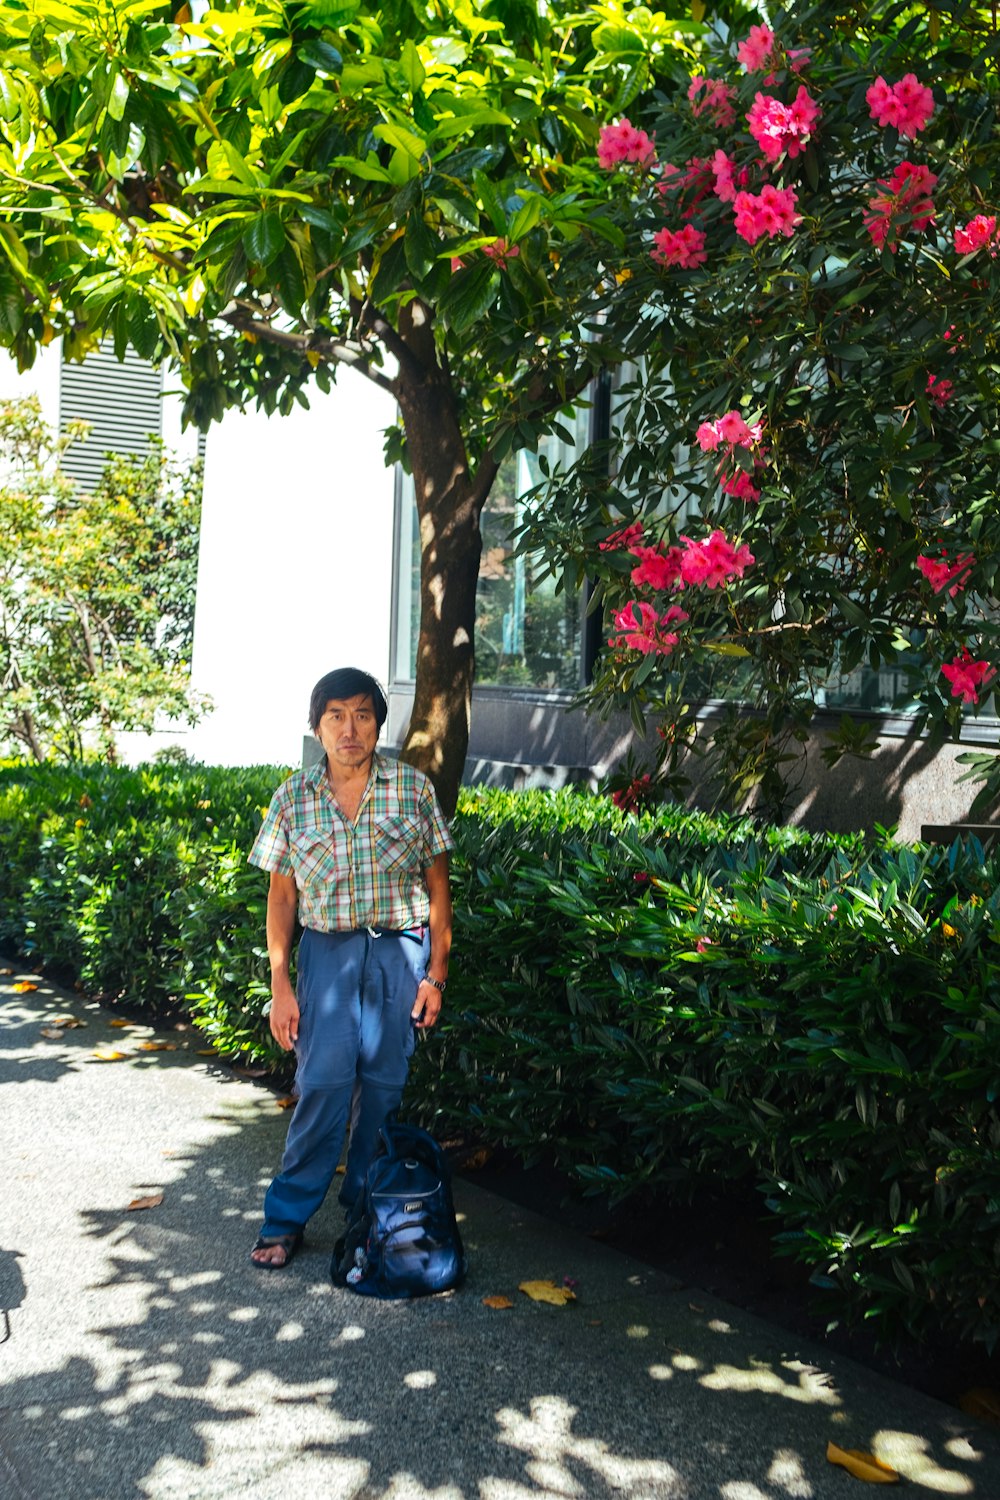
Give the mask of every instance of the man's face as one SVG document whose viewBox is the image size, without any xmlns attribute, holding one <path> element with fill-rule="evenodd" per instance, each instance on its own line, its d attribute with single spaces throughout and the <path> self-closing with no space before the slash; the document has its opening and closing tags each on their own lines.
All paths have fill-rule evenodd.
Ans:
<svg viewBox="0 0 1000 1500">
<path fill-rule="evenodd" d="M 363 769 L 371 762 L 378 736 L 378 728 L 373 701 L 370 694 L 361 694 L 345 700 L 331 699 L 327 703 L 316 732 L 331 766 L 346 771 Z"/>
</svg>

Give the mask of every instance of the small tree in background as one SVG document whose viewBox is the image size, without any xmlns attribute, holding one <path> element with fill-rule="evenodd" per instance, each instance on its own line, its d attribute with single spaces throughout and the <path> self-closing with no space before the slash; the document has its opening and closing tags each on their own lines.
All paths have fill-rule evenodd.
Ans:
<svg viewBox="0 0 1000 1500">
<path fill-rule="evenodd" d="M 736 698 L 710 746 L 728 796 L 778 812 L 825 683 L 862 666 L 903 669 L 915 725 L 936 740 L 958 736 L 966 710 L 982 708 L 1000 659 L 995 593 L 1000 546 L 1000 403 L 997 71 L 1000 42 L 990 16 L 964 4 L 924 7 L 878 5 L 842 12 L 823 4 L 778 12 L 770 27 L 718 28 L 695 73 L 676 90 L 684 103 L 602 132 L 601 158 L 634 222 L 606 312 L 609 333 L 642 372 L 622 390 L 610 447 L 592 453 L 533 513 L 529 542 L 546 544 L 554 567 L 599 577 L 608 628 L 591 700 L 603 709 L 629 705 L 640 728 L 651 720 L 661 731 L 657 771 L 631 795 L 677 786 L 678 766 L 699 735 L 691 703 L 710 697 Z M 845 720 L 827 759 L 872 748 L 865 729 Z M 994 761 L 978 768 L 996 791 L 1000 778 Z"/>
<path fill-rule="evenodd" d="M 54 440 L 35 400 L 0 405 L 0 683 L 3 689 L 0 741 L 16 744 L 35 758 L 80 758 L 91 744 L 110 762 L 116 759 L 116 731 L 151 730 L 164 717 L 194 723 L 204 705 L 191 694 L 189 681 L 201 498 L 200 466 L 181 467 L 156 444 L 145 459 L 114 457 L 93 493 L 80 492 L 58 469 L 60 455 L 81 429 L 80 423 L 64 438 Z"/>
</svg>

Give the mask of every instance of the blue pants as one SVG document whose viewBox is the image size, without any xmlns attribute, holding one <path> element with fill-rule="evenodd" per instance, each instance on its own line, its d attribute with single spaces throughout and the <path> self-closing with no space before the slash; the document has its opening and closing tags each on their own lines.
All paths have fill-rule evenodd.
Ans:
<svg viewBox="0 0 1000 1500">
<path fill-rule="evenodd" d="M 265 1195 L 263 1237 L 284 1235 L 303 1227 L 324 1201 L 340 1159 L 349 1113 L 351 1117 L 350 1146 L 340 1200 L 349 1211 L 361 1192 L 382 1122 L 399 1104 L 415 1040 L 411 1009 L 430 954 L 427 933 L 372 932 L 367 930 L 327 934 L 306 929 L 299 945 L 296 993 L 300 1011 L 296 1081 L 298 1099 L 289 1127 L 281 1168 Z"/>
</svg>

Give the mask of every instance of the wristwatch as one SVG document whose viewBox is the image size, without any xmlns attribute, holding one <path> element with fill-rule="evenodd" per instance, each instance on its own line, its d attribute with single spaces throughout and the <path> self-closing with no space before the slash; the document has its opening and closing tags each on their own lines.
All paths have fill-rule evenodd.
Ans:
<svg viewBox="0 0 1000 1500">
<path fill-rule="evenodd" d="M 426 982 L 430 984 L 441 993 L 445 992 L 447 980 L 439 980 L 434 978 L 428 974 L 425 974 L 421 982 Z"/>
</svg>

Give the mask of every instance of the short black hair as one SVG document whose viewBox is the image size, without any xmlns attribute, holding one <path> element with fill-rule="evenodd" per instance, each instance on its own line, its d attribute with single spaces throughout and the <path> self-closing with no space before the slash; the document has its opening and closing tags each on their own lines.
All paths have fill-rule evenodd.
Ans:
<svg viewBox="0 0 1000 1500">
<path fill-rule="evenodd" d="M 377 726 L 380 730 L 387 716 L 387 703 L 382 689 L 375 678 L 360 669 L 348 667 L 334 670 L 324 675 L 313 688 L 310 700 L 309 721 L 311 729 L 315 733 L 330 700 L 344 700 L 363 695 L 369 695 L 373 702 Z"/>
</svg>

